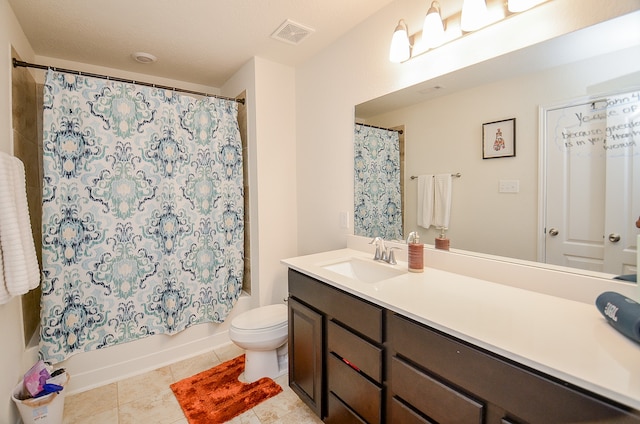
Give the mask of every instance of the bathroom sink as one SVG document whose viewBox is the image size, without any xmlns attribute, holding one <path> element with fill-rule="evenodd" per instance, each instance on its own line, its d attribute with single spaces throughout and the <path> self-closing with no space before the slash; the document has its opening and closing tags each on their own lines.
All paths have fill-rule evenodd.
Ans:
<svg viewBox="0 0 640 424">
<path fill-rule="evenodd" d="M 406 270 L 400 269 L 394 266 L 365 259 L 357 258 L 345 258 L 345 259 L 328 264 L 323 265 L 322 268 L 361 282 L 368 283 L 374 283 L 407 273 Z"/>
</svg>

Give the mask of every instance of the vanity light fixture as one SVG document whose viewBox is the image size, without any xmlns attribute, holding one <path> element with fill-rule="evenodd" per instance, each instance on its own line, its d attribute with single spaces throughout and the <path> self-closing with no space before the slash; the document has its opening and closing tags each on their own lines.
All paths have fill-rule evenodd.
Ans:
<svg viewBox="0 0 640 424">
<path fill-rule="evenodd" d="M 395 29 L 392 38 L 389 58 L 390 62 L 399 63 L 409 59 L 411 53 L 411 49 L 408 32 L 408 28 L 404 20 L 401 19 Z"/>
<path fill-rule="evenodd" d="M 426 15 L 424 22 L 422 34 L 422 40 L 425 47 L 430 48 L 434 48 L 443 44 L 445 40 L 445 33 L 444 24 L 441 15 L 439 1 L 432 1 L 431 5 Z"/>
<path fill-rule="evenodd" d="M 486 0 L 464 0 L 461 15 L 461 29 L 466 32 L 469 32 L 477 30 L 485 26 L 489 23 L 487 6 L 486 4 Z"/>
<path fill-rule="evenodd" d="M 426 14 L 423 25 L 422 30 L 413 34 L 409 34 L 407 25 L 404 19 L 400 19 L 393 34 L 389 56 L 391 62 L 400 63 L 421 55 L 428 51 L 467 35 L 467 34 L 498 22 L 506 18 L 552 0 L 463 0 L 462 10 L 443 19 L 439 2 L 433 0 Z"/>
</svg>

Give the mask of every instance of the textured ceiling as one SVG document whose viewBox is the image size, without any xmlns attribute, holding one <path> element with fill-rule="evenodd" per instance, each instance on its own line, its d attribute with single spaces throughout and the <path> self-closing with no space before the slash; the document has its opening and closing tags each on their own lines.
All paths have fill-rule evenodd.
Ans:
<svg viewBox="0 0 640 424">
<path fill-rule="evenodd" d="M 146 74 L 210 86 L 219 87 L 252 57 L 257 56 L 290 66 L 302 63 L 335 41 L 345 33 L 393 0 L 107 0 L 8 0 L 36 55 L 50 57 Z M 287 18 L 316 30 L 297 46 L 275 40 L 270 36 Z M 131 60 L 131 53 L 140 51 L 150 53 L 158 57 L 157 63 L 143 65 Z"/>
</svg>

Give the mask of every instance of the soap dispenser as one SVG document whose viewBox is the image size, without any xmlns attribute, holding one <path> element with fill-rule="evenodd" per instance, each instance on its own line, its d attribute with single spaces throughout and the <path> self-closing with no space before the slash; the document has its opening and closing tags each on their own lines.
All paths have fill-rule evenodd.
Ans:
<svg viewBox="0 0 640 424">
<path fill-rule="evenodd" d="M 424 245 L 421 243 L 419 243 L 419 234 L 415 231 L 410 233 L 407 239 L 408 251 L 408 271 L 413 272 L 419 273 L 424 271 Z"/>
<path fill-rule="evenodd" d="M 445 250 L 449 250 L 450 244 L 450 240 L 446 237 L 445 232 L 447 229 L 447 227 L 439 227 L 440 229 L 440 234 L 435 240 L 435 248 L 438 249 Z"/>
</svg>

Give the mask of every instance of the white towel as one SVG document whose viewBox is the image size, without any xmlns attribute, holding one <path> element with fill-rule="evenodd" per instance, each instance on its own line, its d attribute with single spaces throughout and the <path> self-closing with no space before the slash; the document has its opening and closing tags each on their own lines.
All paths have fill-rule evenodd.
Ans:
<svg viewBox="0 0 640 424">
<path fill-rule="evenodd" d="M 434 204 L 432 225 L 438 228 L 442 227 L 449 228 L 451 205 L 452 183 L 452 176 L 449 172 L 448 174 L 439 174 L 434 176 Z"/>
<path fill-rule="evenodd" d="M 24 166 L 20 160 L 4 153 L 0 153 L 0 272 L 0 304 L 8 302 L 14 296 L 21 295 L 38 286 L 40 275 L 31 228 L 26 196 L 26 186 Z"/>
<path fill-rule="evenodd" d="M 418 183 L 417 187 L 418 192 L 417 201 L 417 224 L 427 229 L 431 226 L 434 212 L 434 175 L 420 175 L 418 178 Z"/>
</svg>

